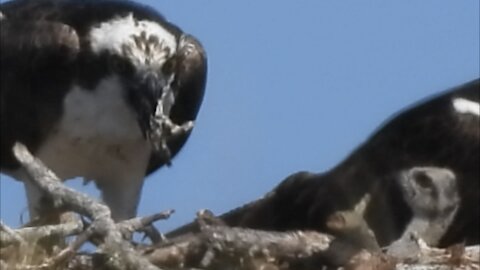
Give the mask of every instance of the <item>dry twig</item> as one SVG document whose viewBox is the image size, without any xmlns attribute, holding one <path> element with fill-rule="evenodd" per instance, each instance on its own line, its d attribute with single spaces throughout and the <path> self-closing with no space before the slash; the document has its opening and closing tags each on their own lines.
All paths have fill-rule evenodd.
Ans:
<svg viewBox="0 0 480 270">
<path fill-rule="evenodd" d="M 480 270 L 480 246 L 469 247 L 457 246 L 446 249 L 429 248 L 421 239 L 417 239 L 419 253 L 413 261 L 400 260 L 384 254 L 379 251 L 374 238 L 362 216 L 369 198 L 365 198 L 351 211 L 342 211 L 333 214 L 327 225 L 339 235 L 334 236 L 310 231 L 275 232 L 241 228 L 229 227 L 208 211 L 199 212 L 198 219 L 201 228 L 199 233 L 185 235 L 145 248 L 135 247 L 122 235 L 142 230 L 158 220 L 168 218 L 174 211 L 166 211 L 151 216 L 129 220 L 115 224 L 110 217 L 110 211 L 107 206 L 85 195 L 79 193 L 63 185 L 53 173 L 31 155 L 23 145 L 17 144 L 14 148 L 14 152 L 33 182 L 53 199 L 54 204 L 88 217 L 92 222 L 87 227 L 78 222 L 18 229 L 14 230 L 0 222 L 0 232 L 1 246 L 26 243 L 32 239 L 40 239 L 54 235 L 58 237 L 77 236 L 69 246 L 39 265 L 22 265 L 14 269 L 49 269 L 62 266 L 66 269 L 159 269 L 158 267 L 173 269 L 218 269 L 257 270 L 261 269 L 280 270 L 290 269 L 301 270 L 309 270 L 318 269 L 325 265 L 334 266 L 343 266 L 347 269 L 443 269 L 459 268 Z M 100 238 L 97 252 L 93 254 L 79 254 L 78 249 L 94 235 Z M 0 259 L 0 265 L 8 270 L 8 265 Z"/>
<path fill-rule="evenodd" d="M 13 150 L 16 157 L 30 177 L 30 180 L 34 183 L 52 198 L 56 207 L 62 206 L 69 209 L 86 216 L 92 220 L 91 228 L 95 233 L 104 237 L 103 251 L 110 256 L 110 260 L 109 264 L 115 265 L 119 269 L 140 269 L 153 270 L 158 268 L 154 266 L 147 260 L 141 256 L 135 251 L 130 243 L 124 240 L 119 229 L 111 218 L 110 209 L 102 203 L 63 185 L 55 174 L 43 165 L 41 161 L 35 159 L 24 145 L 16 143 Z"/>
</svg>

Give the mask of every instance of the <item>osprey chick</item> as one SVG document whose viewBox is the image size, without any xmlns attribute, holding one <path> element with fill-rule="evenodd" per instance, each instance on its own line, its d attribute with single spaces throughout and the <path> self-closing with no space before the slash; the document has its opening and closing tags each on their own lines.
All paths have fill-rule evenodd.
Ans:
<svg viewBox="0 0 480 270">
<path fill-rule="evenodd" d="M 188 137 L 202 101 L 206 82 L 207 65 L 205 53 L 199 42 L 168 21 L 153 9 L 130 1 L 114 0 L 18 0 L 1 4 L 0 37 L 1 107 L 1 154 L 0 165 L 2 171 L 25 183 L 31 216 L 38 215 L 38 206 L 43 194 L 26 179 L 26 175 L 12 155 L 12 147 L 16 140 L 24 144 L 63 180 L 78 177 L 94 181 L 102 192 L 103 199 L 111 209 L 113 218 L 119 220 L 135 216 L 144 177 L 167 163 L 181 149 Z"/>
<path fill-rule="evenodd" d="M 406 203 L 412 211 L 412 219 L 406 227 L 401 237 L 390 245 L 387 251 L 388 254 L 398 257 L 403 257 L 416 256 L 418 247 L 413 238 L 420 238 L 429 246 L 438 246 L 441 239 L 446 233 L 454 219 L 460 204 L 460 199 L 457 186 L 457 180 L 454 172 L 446 168 L 432 167 L 415 167 L 400 172 L 396 180 L 399 186 L 403 197 Z"/>
</svg>

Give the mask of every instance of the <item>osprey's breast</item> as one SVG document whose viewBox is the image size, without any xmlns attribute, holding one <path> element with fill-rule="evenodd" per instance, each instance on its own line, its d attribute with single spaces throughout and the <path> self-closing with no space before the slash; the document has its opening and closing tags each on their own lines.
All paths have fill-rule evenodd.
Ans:
<svg viewBox="0 0 480 270">
<path fill-rule="evenodd" d="M 136 170 L 145 170 L 150 154 L 150 146 L 143 137 L 133 110 L 129 106 L 124 97 L 124 91 L 118 77 L 112 76 L 100 81 L 95 89 L 84 89 L 76 85 L 72 86 L 63 101 L 63 114 L 57 126 L 50 134 L 40 148 L 37 155 L 41 160 L 63 179 L 81 176 L 91 179 L 108 179 L 112 171 L 131 169 Z"/>
<path fill-rule="evenodd" d="M 112 76 L 100 81 L 97 85 L 96 89 L 91 90 L 82 88 L 74 85 L 65 97 L 63 103 L 63 115 L 59 127 L 68 137 L 95 139 L 104 139 L 110 141 L 122 141 L 143 140 L 141 132 L 133 110 L 127 103 L 124 97 L 124 90 L 117 76 Z"/>
</svg>

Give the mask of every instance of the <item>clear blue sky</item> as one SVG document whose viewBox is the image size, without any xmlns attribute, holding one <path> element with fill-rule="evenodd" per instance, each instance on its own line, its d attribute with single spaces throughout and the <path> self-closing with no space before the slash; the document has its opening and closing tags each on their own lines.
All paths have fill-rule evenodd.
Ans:
<svg viewBox="0 0 480 270">
<path fill-rule="evenodd" d="M 366 139 L 373 130 L 392 114 L 413 102 L 445 89 L 478 77 L 480 72 L 479 61 L 479 0 L 367 1 L 339 0 L 265 1 L 186 0 L 166 1 L 150 0 L 145 2 L 156 7 L 170 20 L 197 37 L 203 42 L 209 56 L 209 75 L 206 95 L 193 134 L 183 151 L 174 159 L 172 167 L 160 170 L 146 181 L 139 209 L 139 215 L 147 215 L 163 209 L 174 208 L 178 211 L 169 221 L 157 224 L 161 230 L 168 230 L 192 219 L 197 209 L 206 208 L 221 213 L 261 196 L 290 174 L 299 170 L 324 171 L 334 166 Z M 1 179 L 1 218 L 8 224 L 15 226 L 19 224 L 19 217 L 26 204 L 22 184 L 6 179 Z M 93 185 L 82 188 L 78 181 L 73 185 L 91 193 L 98 194 Z"/>
</svg>

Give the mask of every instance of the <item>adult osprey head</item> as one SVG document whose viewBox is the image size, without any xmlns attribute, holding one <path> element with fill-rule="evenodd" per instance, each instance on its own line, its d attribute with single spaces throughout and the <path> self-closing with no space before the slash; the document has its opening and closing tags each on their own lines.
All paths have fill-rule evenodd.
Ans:
<svg viewBox="0 0 480 270">
<path fill-rule="evenodd" d="M 206 58 L 203 48 L 195 38 L 183 32 L 153 9 L 130 1 L 114 0 L 18 0 L 0 4 L 1 42 L 1 170 L 18 179 L 25 180 L 26 176 L 13 156 L 11 148 L 16 140 L 23 143 L 63 180 L 78 176 L 94 181 L 101 190 L 104 201 L 110 206 L 114 219 L 125 219 L 135 215 L 144 176 L 167 163 L 181 148 L 190 134 L 191 123 L 196 118 L 204 93 L 207 69 Z M 27 180 L 25 182 L 31 212 L 35 215 L 35 207 L 42 196 Z"/>
</svg>

